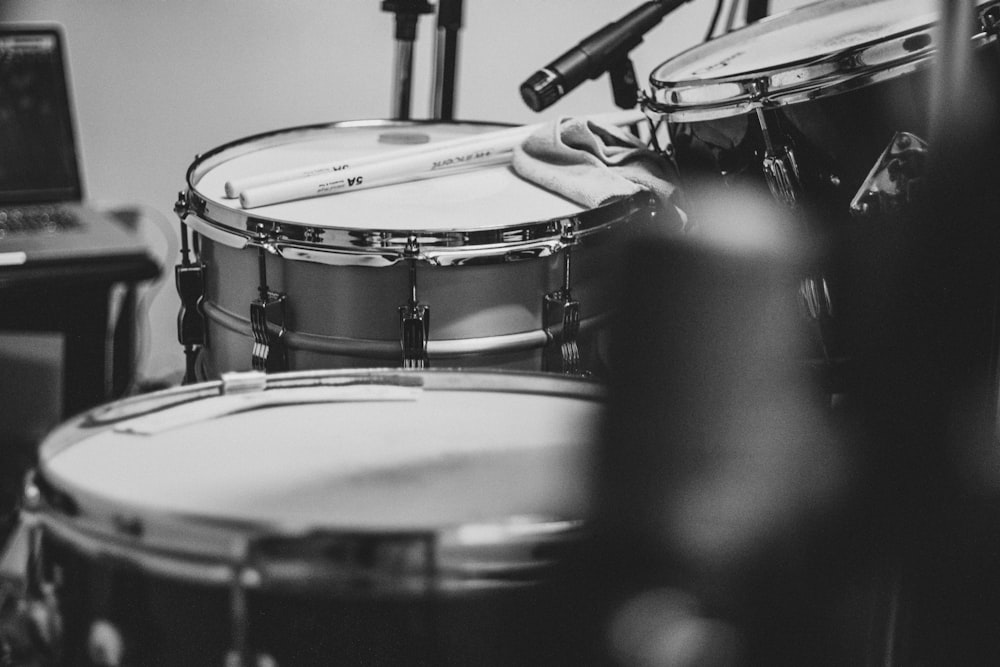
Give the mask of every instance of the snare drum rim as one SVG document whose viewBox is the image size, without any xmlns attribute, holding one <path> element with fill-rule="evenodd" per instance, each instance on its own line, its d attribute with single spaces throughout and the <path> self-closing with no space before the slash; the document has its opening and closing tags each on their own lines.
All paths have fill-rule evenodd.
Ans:
<svg viewBox="0 0 1000 667">
<path fill-rule="evenodd" d="M 651 211 L 656 204 L 651 194 L 644 192 L 561 217 L 472 229 L 430 229 L 415 227 L 409 230 L 347 227 L 317 227 L 257 214 L 222 204 L 200 193 L 196 185 L 205 173 L 225 160 L 272 145 L 279 145 L 294 135 L 343 128 L 363 128 L 414 127 L 449 124 L 507 128 L 508 124 L 477 121 L 393 120 L 352 120 L 287 128 L 256 135 L 224 144 L 196 157 L 186 173 L 187 190 L 184 194 L 187 210 L 184 216 L 196 231 L 232 247 L 260 246 L 287 259 L 338 265 L 388 266 L 404 260 L 413 260 L 438 265 L 516 261 L 555 254 L 578 238 L 603 231 L 614 225 L 628 220 L 641 211 Z M 420 248 L 415 257 L 412 251 L 414 238 Z"/>
<path fill-rule="evenodd" d="M 455 266 L 523 261 L 555 255 L 584 238 L 609 231 L 615 226 L 627 223 L 637 217 L 653 215 L 657 204 L 653 194 L 641 192 L 568 216 L 511 226 L 486 227 L 473 230 L 423 230 L 416 228 L 404 231 L 350 228 L 320 228 L 246 216 L 247 229 L 239 231 L 209 220 L 209 209 L 187 214 L 184 221 L 194 231 L 218 243 L 239 249 L 255 246 L 289 261 L 304 261 L 333 266 L 389 267 L 405 261 L 436 266 Z M 303 241 L 307 231 L 314 240 Z"/>
<path fill-rule="evenodd" d="M 667 80 L 661 71 L 668 65 L 705 48 L 704 44 L 689 49 L 654 70 L 650 76 L 652 95 L 645 100 L 646 107 L 673 122 L 698 122 L 741 115 L 757 109 L 776 108 L 824 98 L 858 89 L 907 74 L 929 66 L 937 52 L 936 42 L 930 34 L 928 44 L 915 48 L 912 39 L 933 29 L 937 23 L 933 22 L 881 37 L 850 48 L 792 62 L 778 67 L 748 71 L 726 76 Z M 749 27 L 758 31 L 764 30 L 776 20 L 794 15 L 798 10 L 793 9 L 773 16 Z M 982 30 L 970 37 L 976 48 L 995 40 L 996 36 Z M 746 39 L 745 27 L 713 41 L 737 42 Z M 987 0 L 976 7 L 980 17 L 992 8 L 1000 6 L 1000 0 Z"/>
<path fill-rule="evenodd" d="M 139 505 L 124 506 L 74 486 L 73 482 L 54 475 L 45 463 L 62 451 L 123 421 L 182 404 L 236 392 L 305 388 L 355 382 L 384 384 L 431 391 L 460 390 L 574 398 L 601 403 L 607 394 L 603 384 L 588 378 L 521 371 L 429 369 L 385 369 L 300 371 L 267 375 L 256 372 L 225 374 L 222 379 L 168 389 L 111 403 L 81 414 L 60 427 L 39 446 L 39 462 L 26 487 L 23 515 L 26 524 L 36 525 L 88 555 L 110 557 L 172 578 L 217 585 L 249 566 L 257 573 L 256 588 L 288 590 L 302 585 L 303 575 L 332 586 L 363 583 L 387 593 L 432 588 L 439 590 L 465 590 L 502 585 L 522 585 L 541 576 L 588 532 L 578 517 L 530 517 L 448 526 L 415 527 L 398 530 L 344 526 L 299 527 L 175 514 Z M 265 547 L 277 542 L 292 546 L 310 544 L 318 540 L 331 540 L 348 553 L 370 553 L 372 544 L 390 544 L 385 567 L 348 565 L 270 553 Z M 397 545 L 432 545 L 426 559 L 400 566 Z"/>
</svg>

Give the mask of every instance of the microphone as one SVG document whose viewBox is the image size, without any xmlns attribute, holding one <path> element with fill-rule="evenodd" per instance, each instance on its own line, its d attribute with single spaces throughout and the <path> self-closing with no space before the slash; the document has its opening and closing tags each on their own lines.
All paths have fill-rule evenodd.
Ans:
<svg viewBox="0 0 1000 667">
<path fill-rule="evenodd" d="M 588 78 L 595 79 L 623 58 L 642 41 L 642 36 L 656 25 L 668 14 L 689 0 L 660 0 L 645 3 L 622 18 L 600 29 L 527 79 L 520 87 L 521 97 L 532 110 L 539 112 L 553 104 Z"/>
</svg>

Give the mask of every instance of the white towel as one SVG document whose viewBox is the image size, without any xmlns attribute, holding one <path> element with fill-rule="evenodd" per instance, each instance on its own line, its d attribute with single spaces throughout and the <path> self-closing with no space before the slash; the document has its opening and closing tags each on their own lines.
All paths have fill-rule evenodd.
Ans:
<svg viewBox="0 0 1000 667">
<path fill-rule="evenodd" d="M 676 189 L 673 183 L 675 176 L 672 166 L 663 156 L 647 148 L 637 137 L 618 127 L 585 119 L 561 118 L 540 128 L 514 149 L 512 167 L 521 177 L 586 207 L 593 208 L 617 199 L 625 198 L 644 190 L 653 193 L 663 206 L 674 207 L 670 200 Z"/>
</svg>

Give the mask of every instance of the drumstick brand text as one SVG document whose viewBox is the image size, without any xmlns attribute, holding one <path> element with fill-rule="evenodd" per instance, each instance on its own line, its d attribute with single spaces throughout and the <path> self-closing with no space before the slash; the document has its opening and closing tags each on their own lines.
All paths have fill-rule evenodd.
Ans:
<svg viewBox="0 0 1000 667">
<path fill-rule="evenodd" d="M 465 155 L 448 158 L 433 162 L 431 169 L 434 170 L 454 166 L 475 160 L 486 158 L 494 153 L 490 150 L 484 150 L 471 153 Z"/>
<path fill-rule="evenodd" d="M 350 167 L 350 163 L 344 163 L 330 166 L 306 171 L 301 174 L 301 177 L 305 177 L 340 171 L 344 170 Z"/>
</svg>

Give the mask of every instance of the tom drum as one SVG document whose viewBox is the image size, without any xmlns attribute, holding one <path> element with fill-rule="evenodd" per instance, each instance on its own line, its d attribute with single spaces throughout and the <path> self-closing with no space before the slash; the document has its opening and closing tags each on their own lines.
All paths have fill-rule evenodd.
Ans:
<svg viewBox="0 0 1000 667">
<path fill-rule="evenodd" d="M 779 200 L 790 205 L 813 206 L 812 214 L 842 219 L 849 212 L 868 216 L 888 207 L 904 206 L 919 172 L 930 126 L 930 66 L 939 46 L 937 0 L 835 0 L 808 5 L 761 21 L 686 51 L 656 68 L 650 76 L 652 109 L 660 113 L 670 126 L 673 148 L 686 186 L 697 193 L 700 187 L 745 182 L 766 184 Z M 1000 6 L 998 0 L 977 0 L 978 24 L 968 26 L 967 34 L 979 52 L 990 52 L 983 47 L 995 42 Z"/>
<path fill-rule="evenodd" d="M 843 379 L 840 368 L 849 363 L 853 332 L 867 325 L 850 323 L 856 294 L 873 286 L 854 284 L 851 262 L 879 262 L 859 252 L 874 231 L 896 230 L 920 208 L 934 96 L 932 63 L 940 45 L 937 0 L 832 0 L 810 4 L 763 20 L 693 48 L 663 63 L 650 74 L 651 95 L 647 105 L 669 126 L 670 152 L 676 161 L 690 211 L 695 214 L 722 189 L 748 189 L 773 195 L 773 199 L 790 208 L 801 233 L 821 247 L 814 265 L 805 269 L 799 293 L 818 358 Z M 975 57 L 995 60 L 1000 8 L 998 0 L 976 0 L 977 23 L 966 29 Z"/>
<path fill-rule="evenodd" d="M 598 383 L 553 374 L 473 371 L 336 371 L 246 373 L 108 404 L 65 424 L 45 441 L 26 498 L 24 525 L 35 535 L 30 571 L 62 630 L 56 653 L 64 664 L 83 665 L 97 656 L 112 656 L 122 665 L 577 664 L 589 605 L 576 568 L 584 542 L 588 444 L 596 432 L 604 394 Z"/>
</svg>

